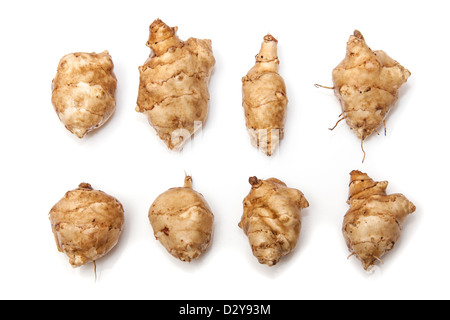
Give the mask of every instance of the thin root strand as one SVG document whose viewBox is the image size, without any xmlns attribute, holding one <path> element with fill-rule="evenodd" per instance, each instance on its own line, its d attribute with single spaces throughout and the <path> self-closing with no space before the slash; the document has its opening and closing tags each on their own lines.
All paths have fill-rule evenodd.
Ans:
<svg viewBox="0 0 450 320">
<path fill-rule="evenodd" d="M 340 118 L 332 128 L 329 128 L 330 131 L 331 129 L 331 131 L 335 129 L 340 122 L 345 119 L 345 117 L 341 117 L 343 118 Z"/>
<path fill-rule="evenodd" d="M 93 262 L 94 270 L 94 281 L 95 283 L 97 279 L 96 264 L 95 259 Z"/>
<path fill-rule="evenodd" d="M 363 144 L 364 139 L 361 139 L 361 148 L 364 154 L 363 157 L 362 162 L 363 164 L 366 156 L 366 153 L 364 149 Z"/>
<path fill-rule="evenodd" d="M 383 264 L 384 264 L 383 259 L 382 261 L 379 257 L 375 256 L 374 257 L 374 258 Z"/>
<path fill-rule="evenodd" d="M 332 89 L 333 91 L 335 88 L 336 87 L 331 87 L 325 86 L 318 84 L 314 84 L 315 87 L 318 88 Z"/>
</svg>

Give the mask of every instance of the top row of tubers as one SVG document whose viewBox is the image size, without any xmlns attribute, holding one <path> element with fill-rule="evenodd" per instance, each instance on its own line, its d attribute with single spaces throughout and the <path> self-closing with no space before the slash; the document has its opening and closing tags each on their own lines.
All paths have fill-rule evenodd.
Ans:
<svg viewBox="0 0 450 320">
<path fill-rule="evenodd" d="M 180 150 L 196 131 L 204 125 L 207 118 L 210 98 L 208 84 L 215 61 L 212 50 L 211 41 L 193 38 L 183 41 L 176 35 L 177 27 L 169 27 L 158 18 L 150 26 L 150 34 L 146 45 L 151 48 L 151 53 L 145 64 L 139 67 L 140 77 L 136 111 L 146 114 L 151 125 L 170 149 Z M 339 99 L 342 109 L 340 121 L 345 119 L 347 123 L 360 139 L 362 148 L 363 141 L 383 124 L 390 109 L 398 99 L 398 90 L 411 73 L 383 51 L 371 51 L 360 32 L 356 30 L 348 39 L 346 57 L 332 72 L 334 94 Z M 52 85 L 52 103 L 60 119 L 68 130 L 80 138 L 91 131 L 103 125 L 115 111 L 115 93 L 117 81 L 113 71 L 113 63 L 110 55 L 106 51 L 101 53 L 74 53 L 64 56 L 59 63 L 57 73 Z M 247 128 L 252 144 L 269 156 L 274 153 L 283 137 L 288 100 L 284 81 L 278 72 L 277 40 L 269 34 L 264 37 L 260 50 L 256 57 L 256 63 L 242 79 L 242 94 Z"/>
</svg>

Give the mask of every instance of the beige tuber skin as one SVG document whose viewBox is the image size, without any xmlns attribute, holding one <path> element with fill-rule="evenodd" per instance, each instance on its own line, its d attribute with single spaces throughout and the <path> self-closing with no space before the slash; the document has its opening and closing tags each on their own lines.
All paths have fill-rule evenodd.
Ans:
<svg viewBox="0 0 450 320">
<path fill-rule="evenodd" d="M 251 190 L 243 202 L 244 211 L 239 226 L 248 237 L 253 253 L 260 263 L 272 266 L 278 263 L 281 257 L 287 255 L 296 247 L 299 237 L 301 226 L 301 219 L 300 210 L 309 207 L 308 202 L 301 191 L 292 188 L 288 188 L 285 183 L 277 179 L 273 178 L 265 180 L 261 180 L 254 177 L 250 177 Z"/>
<path fill-rule="evenodd" d="M 74 267 L 78 267 L 90 262 L 94 262 L 109 252 L 117 243 L 123 227 L 124 221 L 124 211 L 120 202 L 111 196 L 99 190 L 94 190 L 88 183 L 81 183 L 77 189 L 67 192 L 63 198 L 52 208 L 49 214 L 52 230 L 54 235 L 58 250 L 66 254 L 69 258 L 69 263 Z"/>
<path fill-rule="evenodd" d="M 346 202 L 350 204 L 350 208 L 345 216 L 342 229 L 345 240 L 350 252 L 360 260 L 364 269 L 367 270 L 378 261 L 381 261 L 381 257 L 393 248 L 400 236 L 401 232 L 401 226 L 406 217 L 415 211 L 416 207 L 403 194 L 396 194 L 386 195 L 387 181 L 375 182 L 365 173 L 355 170 L 350 173 L 349 200 Z"/>
<path fill-rule="evenodd" d="M 149 220 L 154 232 L 155 238 L 160 241 L 170 254 L 176 258 L 188 262 L 199 257 L 211 244 L 213 229 L 214 216 L 207 202 L 201 194 L 192 189 L 192 178 L 186 175 L 183 187 L 175 188 L 170 189 L 158 196 L 151 206 L 148 213 Z"/>
<path fill-rule="evenodd" d="M 136 111 L 146 114 L 150 123 L 154 128 L 159 136 L 166 144 L 169 149 L 180 150 L 195 132 L 205 124 L 208 112 L 210 98 L 208 88 L 209 81 L 215 61 L 211 46 L 211 40 L 205 40 L 190 38 L 186 41 L 180 40 L 176 34 L 177 27 L 170 27 L 157 18 L 150 26 L 150 34 L 146 45 L 153 50 L 144 65 L 139 67 L 140 79 Z"/>
<path fill-rule="evenodd" d="M 277 54 L 277 45 L 278 41 L 272 36 L 268 34 L 264 38 L 260 51 L 256 57 L 256 61 L 255 65 L 242 80 L 242 84 L 243 105 L 245 113 L 246 125 L 252 144 L 270 157 L 274 153 L 278 146 L 280 141 L 284 136 L 284 127 L 288 100 L 286 94 L 286 87 L 283 79 L 278 73 L 278 68 L 279 62 Z"/>
<path fill-rule="evenodd" d="M 368 47 L 362 34 L 356 29 L 353 35 L 351 35 L 347 43 L 346 56 L 338 66 L 332 72 L 333 87 L 335 95 L 340 102 L 342 110 L 341 117 L 334 127 L 330 129 L 334 129 L 339 122 L 345 119 L 350 128 L 353 130 L 361 141 L 361 147 L 364 152 L 363 145 L 363 141 L 381 126 L 385 121 L 388 112 L 398 99 L 398 90 L 407 80 L 411 74 L 409 71 L 387 55 L 383 50 L 373 51 Z"/>
<path fill-rule="evenodd" d="M 79 138 L 83 137 L 88 133 L 103 125 L 112 115 L 115 110 L 115 94 L 117 83 L 113 70 L 113 62 L 107 50 L 101 53 L 72 53 L 64 56 L 59 63 L 56 76 L 53 81 L 52 86 L 52 102 L 55 110 L 58 116 L 67 129 Z"/>
</svg>

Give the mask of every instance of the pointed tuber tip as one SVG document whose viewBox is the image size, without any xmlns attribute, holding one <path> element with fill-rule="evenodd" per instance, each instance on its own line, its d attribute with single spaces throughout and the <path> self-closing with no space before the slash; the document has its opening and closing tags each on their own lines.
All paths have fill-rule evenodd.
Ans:
<svg viewBox="0 0 450 320">
<path fill-rule="evenodd" d="M 80 189 L 93 190 L 92 186 L 88 183 L 85 183 L 83 182 L 79 184 L 78 189 Z"/>
<path fill-rule="evenodd" d="M 364 40 L 364 38 L 360 31 L 355 29 L 353 35 L 357 38 L 363 40 Z"/>
<path fill-rule="evenodd" d="M 262 42 L 261 47 L 259 52 L 256 56 L 256 61 L 259 62 L 267 62 L 278 61 L 277 50 L 277 46 L 278 42 L 273 36 L 268 34 L 264 37 L 264 41 Z"/>
<path fill-rule="evenodd" d="M 412 213 L 416 211 L 416 206 L 411 202 L 409 202 L 408 210 L 410 214 L 411 213 Z"/>
<path fill-rule="evenodd" d="M 278 42 L 278 40 L 271 35 L 270 34 L 266 34 L 268 35 L 264 36 L 264 40 L 267 41 L 271 41 Z"/>
<path fill-rule="evenodd" d="M 161 19 L 157 18 L 158 19 L 154 20 L 150 26 L 150 29 L 155 29 L 153 28 L 159 27 L 165 25 L 166 25 Z"/>
<path fill-rule="evenodd" d="M 372 180 L 367 174 L 358 170 L 352 170 L 350 173 L 350 185 L 353 181 L 354 182 L 357 180 Z"/>
<path fill-rule="evenodd" d="M 192 177 L 188 175 L 186 175 L 184 181 L 184 187 L 187 188 L 192 188 Z"/>
<path fill-rule="evenodd" d="M 260 180 L 255 176 L 249 178 L 249 182 L 252 186 L 253 187 L 251 188 L 256 187 L 260 184 Z"/>
<path fill-rule="evenodd" d="M 178 27 L 171 27 L 169 26 L 164 22 L 160 19 L 159 18 L 155 20 L 154 20 L 150 26 L 149 28 L 152 33 L 160 32 L 164 32 L 166 36 L 168 32 L 170 34 L 171 34 L 175 33 L 178 29 Z"/>
<path fill-rule="evenodd" d="M 350 173 L 350 175 L 361 175 L 365 173 L 360 172 L 362 171 L 356 170 L 352 170 Z"/>
</svg>

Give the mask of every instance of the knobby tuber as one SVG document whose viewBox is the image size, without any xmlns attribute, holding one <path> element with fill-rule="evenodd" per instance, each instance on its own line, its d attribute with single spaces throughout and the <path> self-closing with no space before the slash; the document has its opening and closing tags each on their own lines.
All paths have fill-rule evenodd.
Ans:
<svg viewBox="0 0 450 320">
<path fill-rule="evenodd" d="M 281 257 L 288 254 L 296 247 L 299 237 L 301 226 L 301 219 L 300 210 L 309 206 L 308 202 L 301 191 L 293 188 L 288 188 L 285 183 L 277 179 L 273 178 L 265 180 L 261 180 L 254 177 L 250 177 L 251 190 L 244 200 L 243 205 L 244 211 L 239 226 L 248 237 L 253 253 L 260 263 L 272 266 L 278 263 Z"/>
<path fill-rule="evenodd" d="M 350 128 L 353 130 L 361 141 L 362 149 L 363 141 L 383 124 L 385 125 L 385 120 L 388 113 L 397 100 L 399 88 L 405 83 L 411 74 L 408 70 L 390 57 L 383 50 L 373 51 L 368 47 L 362 34 L 356 29 L 353 35 L 351 35 L 347 43 L 346 56 L 338 66 L 333 70 L 332 75 L 334 93 L 340 102 L 342 110 L 340 121 L 345 119 Z"/>
<path fill-rule="evenodd" d="M 347 245 L 351 253 L 357 257 L 361 262 L 363 267 L 367 270 L 378 261 L 381 261 L 381 257 L 393 248 L 400 236 L 401 232 L 401 226 L 406 216 L 414 212 L 416 208 L 403 194 L 386 194 L 387 181 L 377 182 L 373 180 L 365 173 L 355 170 L 350 173 L 349 197 L 347 202 L 351 206 L 345 216 L 343 224 L 343 234 Z"/>
<path fill-rule="evenodd" d="M 196 259 L 210 246 L 212 238 L 214 216 L 208 204 L 203 196 L 199 193 L 192 189 L 192 178 L 186 175 L 183 187 L 175 188 L 170 189 L 158 196 L 151 206 L 148 215 L 150 223 L 153 229 L 155 238 L 160 241 L 170 254 L 182 261 L 190 262 L 191 260 Z"/>
<path fill-rule="evenodd" d="M 256 62 L 254 66 L 242 80 L 242 84 L 243 105 L 245 113 L 246 125 L 252 144 L 257 147 L 268 156 L 272 155 L 278 146 L 280 141 L 284 136 L 284 127 L 288 100 L 286 94 L 286 87 L 283 79 L 278 73 L 278 68 L 279 62 L 277 54 L 277 45 L 278 41 L 269 34 L 265 36 L 259 52 L 256 56 Z"/>
<path fill-rule="evenodd" d="M 177 27 L 170 27 L 157 18 L 150 26 L 150 34 L 146 45 L 151 48 L 152 52 L 144 65 L 139 67 L 140 79 L 136 111 L 146 114 L 150 123 L 154 128 L 161 139 L 165 142 L 169 149 L 181 150 L 186 141 L 199 129 L 204 125 L 208 112 L 210 98 L 208 88 L 209 81 L 212 69 L 215 63 L 210 40 L 190 38 L 186 41 L 180 40 L 176 34 Z"/>
<path fill-rule="evenodd" d="M 115 96 L 117 81 L 113 71 L 113 62 L 107 50 L 101 53 L 73 53 L 65 55 L 60 61 L 58 67 L 56 76 L 53 81 L 52 86 L 52 103 L 59 118 L 68 130 L 80 138 L 89 132 L 103 125 L 111 116 L 114 112 L 116 103 Z"/>
<path fill-rule="evenodd" d="M 54 235 L 58 250 L 66 254 L 69 258 L 69 263 L 74 267 L 78 267 L 90 262 L 94 262 L 109 252 L 117 243 L 123 227 L 124 221 L 124 211 L 120 202 L 113 197 L 99 190 L 94 190 L 88 183 L 81 183 L 77 189 L 67 192 L 63 198 L 53 206 L 49 214 L 52 230 Z"/>
</svg>

